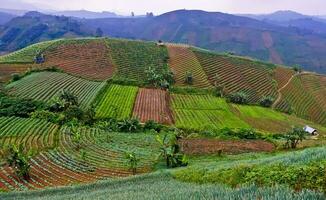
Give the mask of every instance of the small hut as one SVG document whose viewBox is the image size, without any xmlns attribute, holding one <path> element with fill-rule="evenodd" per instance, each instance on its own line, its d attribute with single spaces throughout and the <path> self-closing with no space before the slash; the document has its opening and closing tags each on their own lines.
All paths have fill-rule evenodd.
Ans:
<svg viewBox="0 0 326 200">
<path fill-rule="evenodd" d="M 304 130 L 304 131 L 312 135 L 318 135 L 318 131 L 315 129 L 307 125 L 303 128 Z"/>
</svg>

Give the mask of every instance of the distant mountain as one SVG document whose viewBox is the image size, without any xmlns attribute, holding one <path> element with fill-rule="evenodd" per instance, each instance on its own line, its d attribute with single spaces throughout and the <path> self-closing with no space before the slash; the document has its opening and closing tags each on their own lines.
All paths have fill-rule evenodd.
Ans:
<svg viewBox="0 0 326 200">
<path fill-rule="evenodd" d="M 293 11 L 278 11 L 270 14 L 253 15 L 255 14 L 239 15 L 242 16 L 249 17 L 255 19 L 265 21 L 274 21 L 281 22 L 294 20 L 308 18 L 310 17 Z"/>
<path fill-rule="evenodd" d="M 17 16 L 8 13 L 0 12 L 0 25 L 3 25 L 10 21 L 12 19 L 16 17 Z"/>
<path fill-rule="evenodd" d="M 94 35 L 92 31 L 86 28 L 79 22 L 75 20 L 68 17 L 63 17 L 47 15 L 37 12 L 28 12 L 23 16 L 14 18 L 3 27 L 0 31 L 0 52 L 12 51 L 40 41 L 48 40 L 65 37 L 73 37 L 92 36 Z"/>
<path fill-rule="evenodd" d="M 116 13 L 104 11 L 102 12 L 95 12 L 84 10 L 73 10 L 71 11 L 61 11 L 50 13 L 49 14 L 57 15 L 62 16 L 72 17 L 79 18 L 91 19 L 102 18 L 111 18 L 124 17 L 116 14 Z"/>
<path fill-rule="evenodd" d="M 155 17 L 118 19 L 98 19 L 84 20 L 83 23 L 88 27 L 94 30 L 99 27 L 103 30 L 104 34 L 109 36 L 135 39 L 154 40 L 162 40 L 168 42 L 186 43 L 217 51 L 231 52 L 239 55 L 248 56 L 272 62 L 277 64 L 296 65 L 302 65 L 306 70 L 315 71 L 321 73 L 326 73 L 326 37 L 311 31 L 295 27 L 279 25 L 246 17 L 238 16 L 216 12 L 209 12 L 194 10 L 178 10 Z M 293 25 L 301 25 L 298 20 L 295 24 L 293 20 Z M 309 27 L 307 24 L 303 26 Z"/>
</svg>

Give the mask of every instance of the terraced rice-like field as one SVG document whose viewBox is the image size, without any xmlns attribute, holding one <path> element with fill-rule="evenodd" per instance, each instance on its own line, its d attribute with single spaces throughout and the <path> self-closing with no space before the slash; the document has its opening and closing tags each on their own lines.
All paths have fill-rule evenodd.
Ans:
<svg viewBox="0 0 326 200">
<path fill-rule="evenodd" d="M 90 81 L 74 77 L 63 73 L 51 72 L 40 72 L 29 75 L 18 81 L 12 83 L 5 87 L 10 91 L 10 93 L 15 95 L 21 98 L 30 98 L 36 100 L 45 101 L 49 101 L 53 98 L 57 96 L 62 90 L 69 90 L 77 96 L 82 107 L 83 108 L 90 106 L 97 94 L 105 84 L 105 82 L 98 82 Z"/>
<path fill-rule="evenodd" d="M 41 67 L 36 65 L 30 64 L 0 64 L 0 83 L 5 83 L 9 81 L 12 77 L 13 74 L 22 74 L 30 69 L 40 68 Z"/>
<path fill-rule="evenodd" d="M 134 102 L 136 98 L 138 90 L 138 88 L 133 86 L 110 85 L 105 89 L 105 91 L 100 96 L 97 103 L 96 110 L 96 117 L 101 118 L 105 118 L 112 117 L 120 119 L 123 119 L 131 117 L 133 109 Z"/>
<path fill-rule="evenodd" d="M 212 96 L 206 95 L 186 95 L 172 94 L 172 107 L 174 112 L 175 118 L 175 123 L 176 127 L 181 128 L 199 130 L 215 130 L 221 129 L 226 127 L 233 128 L 241 128 L 249 127 L 249 125 L 243 121 L 241 119 L 231 112 L 229 105 L 226 103 L 225 99 L 217 98 Z"/>
<path fill-rule="evenodd" d="M 15 174 L 12 168 L 5 166 L 0 166 L 0 189 L 5 191 L 34 189 L 68 185 L 79 183 L 93 182 L 106 177 L 118 177 L 131 175 L 127 162 L 124 156 L 125 152 L 130 151 L 134 151 L 140 160 L 137 166 L 137 173 L 142 173 L 151 171 L 157 155 L 159 152 L 158 144 L 155 139 L 155 136 L 147 134 L 127 135 L 124 133 L 108 133 L 95 129 L 81 128 L 78 130 L 81 135 L 81 143 L 79 148 L 76 147 L 77 143 L 73 141 L 72 136 L 69 132 L 69 128 L 63 127 L 59 131 L 57 126 L 40 120 L 13 118 L 0 118 L 0 124 L 7 124 L 0 128 L 7 133 L 1 135 L 1 142 L 3 145 L 21 142 L 29 147 L 29 149 L 37 149 L 39 153 L 31 159 L 31 165 L 30 180 L 19 179 Z M 81 157 L 81 151 L 85 152 L 85 157 Z M 56 150 L 52 149 L 55 141 Z M 10 135 L 13 139 L 8 139 Z"/>
<path fill-rule="evenodd" d="M 53 44 L 57 42 L 59 40 L 51 40 L 53 41 L 48 41 L 34 44 L 22 49 L 6 55 L 2 56 L 0 56 L 0 63 L 5 63 L 9 64 L 9 63 L 13 64 L 24 63 L 34 63 L 34 59 L 36 55 L 41 53 L 43 52 Z"/>
<path fill-rule="evenodd" d="M 95 80 L 105 80 L 112 77 L 112 76 L 115 71 L 115 67 L 111 58 L 109 50 L 107 45 L 104 39 L 92 39 L 87 40 L 62 40 L 53 45 L 46 51 L 44 53 L 46 60 L 45 65 L 50 66 L 55 66 L 63 70 L 68 73 L 88 79 Z"/>
<path fill-rule="evenodd" d="M 169 107 L 170 101 L 169 94 L 165 91 L 164 90 L 152 89 L 141 88 L 138 93 L 134 107 L 133 112 L 133 117 L 138 118 L 141 122 L 145 122 L 149 120 L 153 120 L 160 123 L 167 124 L 171 124 L 173 123 L 173 119 L 172 114 Z"/>
<path fill-rule="evenodd" d="M 58 132 L 59 126 L 47 122 L 39 119 L 28 119 L 13 117 L 0 117 L 0 146 L 4 147 L 9 144 L 18 145 L 22 144 L 27 149 L 32 149 L 38 151 L 56 147 L 58 142 Z M 1 153 L 0 156 L 1 159 Z"/>
<path fill-rule="evenodd" d="M 294 77 L 288 85 L 281 91 L 283 99 L 291 105 L 293 109 L 295 114 L 300 117 L 306 119 L 319 123 L 325 126 L 326 124 L 326 117 L 325 100 L 326 96 L 325 89 L 324 84 L 325 86 L 325 78 L 321 76 L 318 76 L 310 74 L 302 74 L 302 75 Z M 276 108 L 283 109 L 281 102 L 280 104 L 276 105 Z"/>
<path fill-rule="evenodd" d="M 144 82 L 144 75 L 146 70 L 150 67 L 157 69 L 158 71 L 162 70 L 166 70 L 167 66 L 166 66 L 168 55 L 166 47 L 162 46 L 159 46 L 152 42 L 133 41 L 129 40 L 124 40 L 108 39 L 108 45 L 111 52 L 112 58 L 117 68 L 117 75 L 119 78 L 137 80 L 135 81 Z"/>
<path fill-rule="evenodd" d="M 234 58 L 229 56 L 225 56 L 216 54 L 210 52 L 206 52 L 198 50 L 193 50 L 208 77 L 209 82 L 213 85 L 221 85 L 225 87 L 225 91 L 227 94 L 235 92 L 242 91 L 246 92 L 249 96 L 250 102 L 255 103 L 259 101 L 263 96 L 271 96 L 275 97 L 277 94 L 276 90 L 276 86 L 274 86 L 272 77 L 271 73 L 271 69 L 266 67 L 255 63 L 251 61 L 240 58 Z"/>
<path fill-rule="evenodd" d="M 169 65 L 173 72 L 175 77 L 176 85 L 179 86 L 184 86 L 188 85 L 185 82 L 187 73 L 191 73 L 193 77 L 193 84 L 192 84 L 194 87 L 205 88 L 211 87 L 211 85 L 208 81 L 207 77 L 195 55 L 191 50 L 189 47 L 180 46 L 176 44 L 168 44 L 167 47 L 169 55 Z"/>
</svg>

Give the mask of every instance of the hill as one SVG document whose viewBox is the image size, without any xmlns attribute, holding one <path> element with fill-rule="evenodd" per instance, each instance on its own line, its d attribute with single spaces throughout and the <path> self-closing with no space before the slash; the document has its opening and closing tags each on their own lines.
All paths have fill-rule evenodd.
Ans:
<svg viewBox="0 0 326 200">
<path fill-rule="evenodd" d="M 10 21 L 12 19 L 16 17 L 17 16 L 8 13 L 2 12 L 0 12 L 0 25 L 3 25 Z"/>
<path fill-rule="evenodd" d="M 50 40 L 60 38 L 70 37 L 93 36 L 93 32 L 83 27 L 81 23 L 77 21 L 67 17 L 62 17 L 56 16 L 46 15 L 36 12 L 29 12 L 24 15 L 13 19 L 9 22 L 4 25 L 0 32 L 0 51 L 6 51 L 8 52 L 16 50 L 41 41 Z"/>
<path fill-rule="evenodd" d="M 0 77 L 3 81 L 3 88 L 0 92 L 0 199 L 69 198 L 77 199 L 106 198 L 123 199 L 131 197 L 135 199 L 170 198 L 198 199 L 204 196 L 210 199 L 257 198 L 304 199 L 325 199 L 326 181 L 324 174 L 326 159 L 325 93 L 325 76 L 309 72 L 297 72 L 292 69 L 252 59 L 226 54 L 220 54 L 188 45 L 108 38 L 80 38 L 76 39 L 61 39 L 38 43 L 0 57 Z M 302 130 L 307 125 L 316 129 L 318 134 L 314 135 Z"/>
</svg>

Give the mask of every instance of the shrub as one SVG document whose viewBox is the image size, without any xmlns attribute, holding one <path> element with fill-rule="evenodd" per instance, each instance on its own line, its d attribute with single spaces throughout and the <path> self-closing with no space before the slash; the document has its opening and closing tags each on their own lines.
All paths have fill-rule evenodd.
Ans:
<svg viewBox="0 0 326 200">
<path fill-rule="evenodd" d="M 240 104 L 248 104 L 249 101 L 248 96 L 245 92 L 235 92 L 237 93 L 233 93 L 228 96 L 228 101 L 233 103 Z"/>
<path fill-rule="evenodd" d="M 185 83 L 189 85 L 192 85 L 193 83 L 193 76 L 192 72 L 187 72 L 186 75 Z"/>
<path fill-rule="evenodd" d="M 152 120 L 148 120 L 144 125 L 143 129 L 146 130 L 155 130 L 156 132 L 160 132 L 163 127 L 162 125 Z"/>
<path fill-rule="evenodd" d="M 265 96 L 260 100 L 259 104 L 264 107 L 271 107 L 274 101 L 274 98 L 270 96 Z"/>
<path fill-rule="evenodd" d="M 127 160 L 130 171 L 131 169 L 134 176 L 137 172 L 136 169 L 137 171 L 137 167 L 139 159 L 137 157 L 135 153 L 136 152 L 125 152 L 125 157 Z"/>
<path fill-rule="evenodd" d="M 12 82 L 17 81 L 21 79 L 21 76 L 18 74 L 13 74 L 12 77 Z"/>
<path fill-rule="evenodd" d="M 119 122 L 118 123 L 118 127 L 119 131 L 124 132 L 139 132 L 141 130 L 141 126 L 139 120 L 137 119 L 127 119 L 123 120 Z"/>
<path fill-rule="evenodd" d="M 286 139 L 285 148 L 290 148 L 295 149 L 299 143 L 300 142 L 305 139 L 306 133 L 302 128 L 296 127 L 294 128 L 283 137 Z"/>
<path fill-rule="evenodd" d="M 24 149 L 23 145 L 19 145 L 18 147 L 14 146 L 10 146 L 7 150 L 6 154 L 7 160 L 8 165 L 12 167 L 18 177 L 26 179 L 26 180 L 30 178 L 29 174 L 30 170 L 30 166 L 29 162 L 31 158 L 32 154 L 32 152 L 31 151 L 27 152 Z"/>
</svg>

